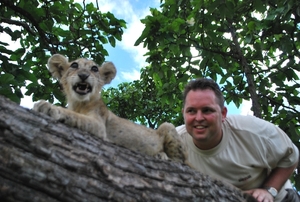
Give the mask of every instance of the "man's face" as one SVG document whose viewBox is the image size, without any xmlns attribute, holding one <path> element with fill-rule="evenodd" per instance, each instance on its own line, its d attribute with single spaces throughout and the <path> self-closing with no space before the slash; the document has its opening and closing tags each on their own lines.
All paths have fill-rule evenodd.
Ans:
<svg viewBox="0 0 300 202">
<path fill-rule="evenodd" d="M 227 111 L 227 107 L 220 108 L 215 95 L 213 91 L 209 89 L 202 90 L 198 89 L 189 91 L 186 97 L 185 104 L 183 110 L 182 110 L 184 118 L 187 131 L 192 137 L 195 145 L 200 149 L 210 149 L 218 145 L 222 138 L 222 122 L 226 117 Z"/>
</svg>

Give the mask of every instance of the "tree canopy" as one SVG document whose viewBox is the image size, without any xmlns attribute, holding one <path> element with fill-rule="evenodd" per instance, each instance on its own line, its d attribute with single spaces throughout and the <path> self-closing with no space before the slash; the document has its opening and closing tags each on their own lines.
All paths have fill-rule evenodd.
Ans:
<svg viewBox="0 0 300 202">
<path fill-rule="evenodd" d="M 121 116 L 154 128 L 165 120 L 178 125 L 182 123 L 180 110 L 182 106 L 181 93 L 185 84 L 191 79 L 198 77 L 210 77 L 220 83 L 227 103 L 235 103 L 238 108 L 244 100 L 251 100 L 254 115 L 276 124 L 286 132 L 300 149 L 300 99 L 299 95 L 300 87 L 299 75 L 300 47 L 300 2 L 296 0 L 283 1 L 239 0 L 216 1 L 202 0 L 198 1 L 182 0 L 161 0 L 161 8 L 150 8 L 151 14 L 141 20 L 145 28 L 135 45 L 143 44 L 148 50 L 146 55 L 149 66 L 141 68 L 141 80 L 121 84 L 116 88 L 110 88 L 101 94 L 113 112 Z M 122 40 L 123 29 L 127 27 L 125 21 L 117 18 L 110 12 L 104 13 L 99 11 L 98 0 L 93 3 L 77 3 L 72 0 L 63 1 L 51 0 L 2 0 L 0 4 L 0 32 L 9 35 L 20 47 L 13 51 L 6 46 L 10 45 L 0 37 L 0 93 L 18 103 L 23 96 L 23 91 L 27 95 L 31 95 L 34 101 L 44 99 L 53 102 L 55 97 L 64 107 L 65 101 L 57 82 L 51 79 L 45 65 L 51 54 L 60 53 L 74 59 L 81 57 L 91 58 L 101 63 L 108 54 L 103 45 L 108 44 L 115 46 L 116 40 Z M 300 183 L 300 175 L 295 175 L 295 181 Z"/>
<path fill-rule="evenodd" d="M 23 95 L 21 88 L 24 87 L 26 95 L 32 95 L 34 101 L 41 99 L 49 100 L 51 103 L 55 98 L 65 104 L 64 100 L 57 82 L 54 86 L 50 75 L 45 65 L 49 57 L 55 53 L 60 53 L 74 59 L 81 57 L 92 58 L 102 64 L 108 53 L 102 45 L 109 43 L 111 46 L 115 46 L 116 40 L 122 40 L 123 28 L 127 28 L 124 20 L 115 18 L 111 12 L 101 13 L 98 5 L 91 3 L 86 4 L 84 0 L 81 4 L 73 1 L 41 0 L 2 0 L 0 10 L 0 32 L 9 35 L 12 41 L 15 41 L 19 48 L 16 50 L 11 50 L 7 48 L 9 44 L 1 38 L 0 41 L 0 54 L 1 60 L 0 73 L 0 93 L 19 103 Z"/>
<path fill-rule="evenodd" d="M 183 120 L 182 116 L 181 111 L 182 106 L 178 99 L 168 89 L 163 93 L 168 96 L 168 100 L 174 100 L 170 106 L 166 106 L 166 104 L 161 103 L 162 100 L 157 93 L 157 87 L 151 75 L 149 75 L 148 67 L 144 67 L 146 68 L 141 69 L 141 74 L 142 80 L 138 80 L 128 83 L 123 83 L 119 84 L 118 88 L 110 88 L 102 93 L 102 97 L 107 104 L 108 107 L 112 110 L 119 116 L 147 126 L 152 128 L 156 128 L 164 122 L 170 122 L 176 125 L 181 125 Z"/>
</svg>

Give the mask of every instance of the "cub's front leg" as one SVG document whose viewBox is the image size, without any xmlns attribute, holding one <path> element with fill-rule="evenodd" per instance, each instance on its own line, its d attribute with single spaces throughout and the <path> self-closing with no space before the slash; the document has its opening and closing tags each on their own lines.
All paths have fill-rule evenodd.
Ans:
<svg viewBox="0 0 300 202">
<path fill-rule="evenodd" d="M 55 120 L 59 122 L 65 123 L 66 122 L 65 120 L 69 118 L 67 112 L 64 112 L 64 109 L 61 107 L 55 106 L 49 103 L 44 100 L 42 100 L 35 104 L 34 105 L 33 110 L 39 112 L 40 112 L 47 115 L 51 117 Z"/>
<path fill-rule="evenodd" d="M 34 105 L 33 110 L 39 112 L 43 113 L 51 117 L 55 120 L 59 122 L 64 123 L 72 127 L 75 127 L 83 131 L 85 131 L 97 136 L 98 136 L 106 140 L 106 129 L 104 124 L 102 120 L 82 114 L 77 113 L 68 109 L 67 109 L 53 105 L 43 100 L 40 101 Z"/>
</svg>

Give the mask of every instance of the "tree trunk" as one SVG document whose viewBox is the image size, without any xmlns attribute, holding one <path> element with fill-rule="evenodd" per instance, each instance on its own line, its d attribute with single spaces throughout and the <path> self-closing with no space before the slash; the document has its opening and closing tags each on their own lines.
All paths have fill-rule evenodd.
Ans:
<svg viewBox="0 0 300 202">
<path fill-rule="evenodd" d="M 198 172 L 185 165 L 168 161 L 164 161 L 145 156 L 103 141 L 99 138 L 73 128 L 69 128 L 61 123 L 56 123 L 49 117 L 19 106 L 5 98 L 0 96 L 0 201 L 62 201 L 66 202 L 99 201 L 208 201 L 255 201 L 251 198 L 232 186 Z"/>
</svg>

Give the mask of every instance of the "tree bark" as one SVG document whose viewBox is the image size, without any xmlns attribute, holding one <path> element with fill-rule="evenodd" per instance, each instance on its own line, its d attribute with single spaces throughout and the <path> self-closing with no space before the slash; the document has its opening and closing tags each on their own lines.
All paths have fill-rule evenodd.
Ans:
<svg viewBox="0 0 300 202">
<path fill-rule="evenodd" d="M 191 169 L 185 165 L 169 161 L 164 161 L 156 159 L 133 152 L 125 148 L 119 147 L 89 134 L 53 121 L 50 117 L 22 107 L 0 96 L 0 201 L 63 201 L 67 202 L 98 201 L 198 201 L 256 201 L 251 197 L 243 194 L 239 189 Z"/>
</svg>

